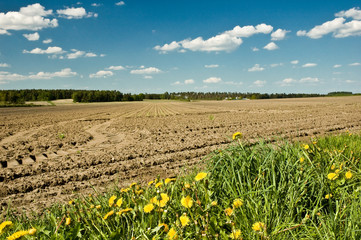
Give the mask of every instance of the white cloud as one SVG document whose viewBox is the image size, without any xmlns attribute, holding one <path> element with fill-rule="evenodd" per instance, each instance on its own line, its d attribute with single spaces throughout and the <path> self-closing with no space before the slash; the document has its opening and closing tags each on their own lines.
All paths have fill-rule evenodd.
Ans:
<svg viewBox="0 0 361 240">
<path fill-rule="evenodd" d="M 298 81 L 292 78 L 286 78 L 284 79 L 280 82 L 281 87 L 282 86 L 291 86 L 292 84 L 297 82 Z"/>
<path fill-rule="evenodd" d="M 60 71 L 51 73 L 52 72 L 38 72 L 37 74 L 23 75 L 14 73 L 4 72 L 0 72 L 0 80 L 2 83 L 6 83 L 9 81 L 14 81 L 30 79 L 50 79 L 58 77 L 63 78 L 76 76 L 78 74 L 75 72 L 71 72 L 73 71 L 69 68 L 65 68 Z"/>
<path fill-rule="evenodd" d="M 259 64 L 255 64 L 254 66 L 248 69 L 249 72 L 262 71 L 265 69 L 262 67 L 261 68 Z"/>
<path fill-rule="evenodd" d="M 111 66 L 106 69 L 110 70 L 124 70 L 125 68 L 124 67 L 119 65 L 120 66 Z"/>
<path fill-rule="evenodd" d="M 86 17 L 97 17 L 97 14 L 90 12 L 87 13 L 85 9 L 82 7 L 77 8 L 71 7 L 72 8 L 60 9 L 62 10 L 57 10 L 57 14 L 59 14 L 59 18 L 60 17 L 68 19 L 80 19 Z"/>
<path fill-rule="evenodd" d="M 347 80 L 344 82 L 349 83 L 355 83 L 357 81 L 351 80 Z"/>
<path fill-rule="evenodd" d="M 240 82 L 236 83 L 238 82 L 229 81 L 227 82 L 222 83 L 224 84 L 229 85 L 240 86 L 238 85 L 243 85 L 243 82 Z"/>
<path fill-rule="evenodd" d="M 361 63 L 356 62 L 354 63 L 349 64 L 349 66 L 360 66 L 361 64 Z"/>
<path fill-rule="evenodd" d="M 212 77 L 208 78 L 202 81 L 205 83 L 218 83 L 222 81 L 222 79 L 217 77 Z"/>
<path fill-rule="evenodd" d="M 213 64 L 209 65 L 204 65 L 205 68 L 217 68 L 220 66 L 217 64 Z"/>
<path fill-rule="evenodd" d="M 43 40 L 44 45 L 45 44 L 48 44 L 52 42 L 52 39 L 47 39 Z"/>
<path fill-rule="evenodd" d="M 97 55 L 95 53 L 89 52 L 85 54 L 85 57 L 97 57 Z"/>
<path fill-rule="evenodd" d="M 115 74 L 111 71 L 107 71 L 102 70 L 98 71 L 98 72 L 94 74 L 90 74 L 89 77 L 92 78 L 106 78 L 114 75 Z"/>
<path fill-rule="evenodd" d="M 274 41 L 283 40 L 286 36 L 287 33 L 291 31 L 289 31 L 281 29 L 277 29 L 276 31 L 271 34 L 271 40 Z"/>
<path fill-rule="evenodd" d="M 36 4 L 29 5 L 25 7 L 20 8 L 19 12 L 11 11 L 4 13 L 0 13 L 0 34 L 9 34 L 8 30 L 30 30 L 35 31 L 50 27 L 53 28 L 58 26 L 58 22 L 56 18 L 51 20 L 45 17 L 52 14 L 52 10 L 45 10 L 45 7 L 44 7 L 38 3 L 34 3 Z"/>
<path fill-rule="evenodd" d="M 80 51 L 73 49 L 72 51 L 74 52 L 67 54 L 67 59 L 75 59 L 81 57 L 85 55 L 85 51 Z"/>
<path fill-rule="evenodd" d="M 291 64 L 295 65 L 299 63 L 299 61 L 298 60 L 294 60 L 290 62 Z"/>
<path fill-rule="evenodd" d="M 174 41 L 169 44 L 164 44 L 166 45 L 160 46 L 158 45 L 154 47 L 154 49 L 161 52 L 162 53 L 167 53 L 167 52 L 176 50 L 180 48 L 180 44 L 175 41 Z"/>
<path fill-rule="evenodd" d="M 177 81 L 171 84 L 172 85 L 181 85 L 181 82 L 179 81 Z"/>
<path fill-rule="evenodd" d="M 263 87 L 266 83 L 266 81 L 257 80 L 253 82 L 254 85 L 258 87 Z"/>
<path fill-rule="evenodd" d="M 125 2 L 123 1 L 118 1 L 120 2 L 116 2 L 115 5 L 120 6 L 126 5 L 125 4 Z"/>
<path fill-rule="evenodd" d="M 184 84 L 189 85 L 190 84 L 194 84 L 195 81 L 192 79 L 188 79 L 184 81 Z"/>
<path fill-rule="evenodd" d="M 51 73 L 47 72 L 38 72 L 37 74 L 31 75 L 28 77 L 31 79 L 51 79 L 55 77 L 62 77 L 60 78 L 71 77 L 76 76 L 77 74 L 76 72 L 72 72 L 71 68 L 65 68 L 58 72 Z"/>
<path fill-rule="evenodd" d="M 10 67 L 10 65 L 6 63 L 0 63 L 0 67 Z"/>
<path fill-rule="evenodd" d="M 236 26 L 231 30 L 229 30 L 207 39 L 203 39 L 203 37 L 198 37 L 194 39 L 185 39 L 178 42 L 173 40 L 170 44 L 166 44 L 162 46 L 158 45 L 153 48 L 162 53 L 178 50 L 178 52 L 184 52 L 187 50 L 195 51 L 212 52 L 216 52 L 223 51 L 230 52 L 234 50 L 240 46 L 243 42 L 241 38 L 244 37 L 249 37 L 255 34 L 263 33 L 264 34 L 269 34 L 273 30 L 272 26 L 263 23 L 256 26 L 243 26 L 245 27 Z"/>
<path fill-rule="evenodd" d="M 338 68 L 342 66 L 343 65 L 337 64 L 336 64 L 332 67 L 334 68 Z"/>
<path fill-rule="evenodd" d="M 130 73 L 133 74 L 151 74 L 160 73 L 163 72 L 159 69 L 154 67 L 150 67 L 146 68 L 143 66 L 141 66 L 140 69 L 135 70 L 131 70 Z"/>
<path fill-rule="evenodd" d="M 316 83 L 320 81 L 318 80 L 320 79 L 311 77 L 307 77 L 305 78 L 301 78 L 299 82 L 302 83 Z"/>
<path fill-rule="evenodd" d="M 92 3 L 91 6 L 95 7 L 99 7 L 103 4 L 97 3 Z"/>
<path fill-rule="evenodd" d="M 38 32 L 36 32 L 32 34 L 23 34 L 24 37 L 30 41 L 35 41 L 39 40 L 40 36 L 39 36 Z"/>
<path fill-rule="evenodd" d="M 270 43 L 263 47 L 265 49 L 270 51 L 275 50 L 279 48 L 274 42 L 270 42 Z"/>
<path fill-rule="evenodd" d="M 23 49 L 23 53 L 38 54 L 60 54 L 66 52 L 60 47 L 54 46 L 56 47 L 47 47 L 49 48 L 42 50 L 44 49 L 36 48 L 30 51 L 24 50 Z"/>
<path fill-rule="evenodd" d="M 254 51 L 258 51 L 260 50 L 256 47 L 254 47 L 253 46 L 252 51 L 256 52 Z"/>
<path fill-rule="evenodd" d="M 318 65 L 315 63 L 307 63 L 301 66 L 304 68 L 310 67 L 314 67 Z"/>
<path fill-rule="evenodd" d="M 336 18 L 332 20 L 316 26 L 309 31 L 301 30 L 297 32 L 297 36 L 306 36 L 315 39 L 321 38 L 325 35 L 332 33 L 332 36 L 336 38 L 343 38 L 351 36 L 361 36 L 361 21 L 361 10 L 358 8 L 352 8 L 348 10 L 339 12 L 335 14 Z M 347 22 L 345 18 L 352 18 L 353 20 Z"/>
<path fill-rule="evenodd" d="M 340 12 L 335 14 L 336 17 L 341 17 L 352 18 L 357 20 L 361 20 L 361 10 L 358 9 L 360 8 L 354 8 L 356 7 L 352 8 L 346 11 L 340 11 Z"/>
</svg>

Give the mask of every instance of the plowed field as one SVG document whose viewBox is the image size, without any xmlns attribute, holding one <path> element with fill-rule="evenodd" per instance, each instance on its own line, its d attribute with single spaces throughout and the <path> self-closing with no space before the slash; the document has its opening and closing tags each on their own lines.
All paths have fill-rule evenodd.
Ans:
<svg viewBox="0 0 361 240">
<path fill-rule="evenodd" d="M 116 184 L 123 187 L 134 181 L 145 182 L 157 176 L 168 177 L 178 175 L 183 168 L 194 167 L 205 156 L 215 149 L 224 147 L 231 142 L 231 135 L 238 130 L 244 134 L 245 141 L 254 141 L 260 138 L 285 137 L 293 140 L 335 132 L 349 131 L 358 132 L 361 128 L 361 97 L 341 97 L 337 98 L 320 98 L 242 101 L 203 101 L 195 102 L 153 101 L 99 104 L 74 104 L 28 108 L 0 108 L 0 205 L 4 208 L 10 205 L 16 208 L 39 211 L 55 202 L 68 200 L 76 193 L 85 193 L 94 192 L 93 187 L 100 191 L 105 191 L 107 187 Z"/>
</svg>

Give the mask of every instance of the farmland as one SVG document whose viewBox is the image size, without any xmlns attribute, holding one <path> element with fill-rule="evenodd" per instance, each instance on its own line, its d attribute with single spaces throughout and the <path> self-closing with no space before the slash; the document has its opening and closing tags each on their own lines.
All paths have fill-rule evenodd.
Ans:
<svg viewBox="0 0 361 240">
<path fill-rule="evenodd" d="M 12 108 L 0 109 L 0 159 L 1 163 L 0 180 L 0 204 L 4 209 L 10 202 L 12 207 L 38 211 L 57 201 L 61 202 L 71 199 L 75 193 L 92 193 L 94 188 L 104 192 L 107 187 L 116 184 L 124 187 L 134 181 L 145 183 L 159 174 L 161 178 L 175 176 L 181 172 L 183 168 L 192 168 L 205 156 L 214 150 L 225 147 L 230 143 L 232 134 L 238 131 L 242 132 L 246 141 L 281 137 L 295 140 L 333 133 L 348 131 L 355 132 L 361 130 L 361 97 L 339 97 L 337 98 L 318 98 L 242 101 L 198 101 L 194 102 L 156 101 L 87 104 L 67 104 L 34 108 Z"/>
</svg>

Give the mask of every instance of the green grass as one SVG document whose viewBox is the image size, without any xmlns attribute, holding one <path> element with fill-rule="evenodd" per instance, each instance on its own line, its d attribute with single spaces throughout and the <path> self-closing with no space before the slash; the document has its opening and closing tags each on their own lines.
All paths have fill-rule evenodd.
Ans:
<svg viewBox="0 0 361 240">
<path fill-rule="evenodd" d="M 10 210 L 2 221 L 9 220 L 13 222 L 12 226 L 4 231 L 0 236 L 1 240 L 19 230 L 37 229 L 36 234 L 32 236 L 28 235 L 27 239 L 171 239 L 163 223 L 170 229 L 175 230 L 179 239 L 231 239 L 231 232 L 240 233 L 239 239 L 361 239 L 361 173 L 360 169 L 361 145 L 361 135 L 344 134 L 313 139 L 308 144 L 283 142 L 270 144 L 261 141 L 252 145 L 238 139 L 226 149 L 217 151 L 208 156 L 206 160 L 206 168 L 200 171 L 208 173 L 204 179 L 196 181 L 195 176 L 199 171 L 171 180 L 166 184 L 165 180 L 158 179 L 146 186 L 133 185 L 125 189 L 117 189 L 104 195 L 95 193 L 91 196 L 83 196 L 66 205 L 56 205 L 31 220 L 13 215 Z M 160 201 L 162 192 L 164 201 L 159 207 L 153 200 L 154 209 L 145 214 L 144 208 L 156 196 Z M 190 195 L 193 204 L 187 209 L 181 199 Z M 180 216 L 187 216 L 190 221 L 186 226 L 182 226 Z M 265 224 L 257 232 L 252 228 L 257 221 Z M 236 207 L 233 202 L 241 198 L 242 206 Z M 127 213 L 115 214 L 125 208 L 132 208 Z M 330 173 L 336 173 L 337 179 L 329 180 Z M 110 196 L 115 196 L 114 204 L 109 204 Z M 119 207 L 115 204 L 121 197 L 123 201 Z M 105 215 L 111 211 L 115 213 L 104 219 Z M 67 217 L 71 219 L 70 225 L 65 225 Z M 351 178 L 346 178 L 346 173 L 352 173 Z M 169 198 L 168 202 L 164 197 L 164 192 Z M 226 209 L 233 214 L 226 215 Z M 329 199 L 324 198 L 332 193 Z"/>
</svg>

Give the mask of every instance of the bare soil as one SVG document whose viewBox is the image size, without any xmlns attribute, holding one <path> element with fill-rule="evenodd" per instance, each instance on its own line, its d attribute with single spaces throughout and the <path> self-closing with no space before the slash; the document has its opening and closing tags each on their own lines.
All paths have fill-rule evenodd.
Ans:
<svg viewBox="0 0 361 240">
<path fill-rule="evenodd" d="M 232 134 L 238 131 L 242 132 L 246 141 L 254 141 L 266 138 L 283 137 L 296 140 L 343 131 L 359 132 L 361 128 L 361 96 L 351 97 L 294 99 L 240 101 L 201 101 L 191 102 L 159 101 L 83 104 L 67 104 L 34 108 L 0 108 L 0 208 L 4 209 L 10 206 L 19 210 L 34 211 L 39 212 L 54 203 L 67 201 L 79 193 L 83 194 L 92 193 L 96 190 L 102 192 L 114 184 L 120 187 L 125 186 L 134 181 L 144 183 L 157 176 L 166 177 L 175 176 L 182 173 L 184 169 L 191 169 L 197 166 L 206 155 L 217 149 L 226 147 L 231 141 Z"/>
</svg>

